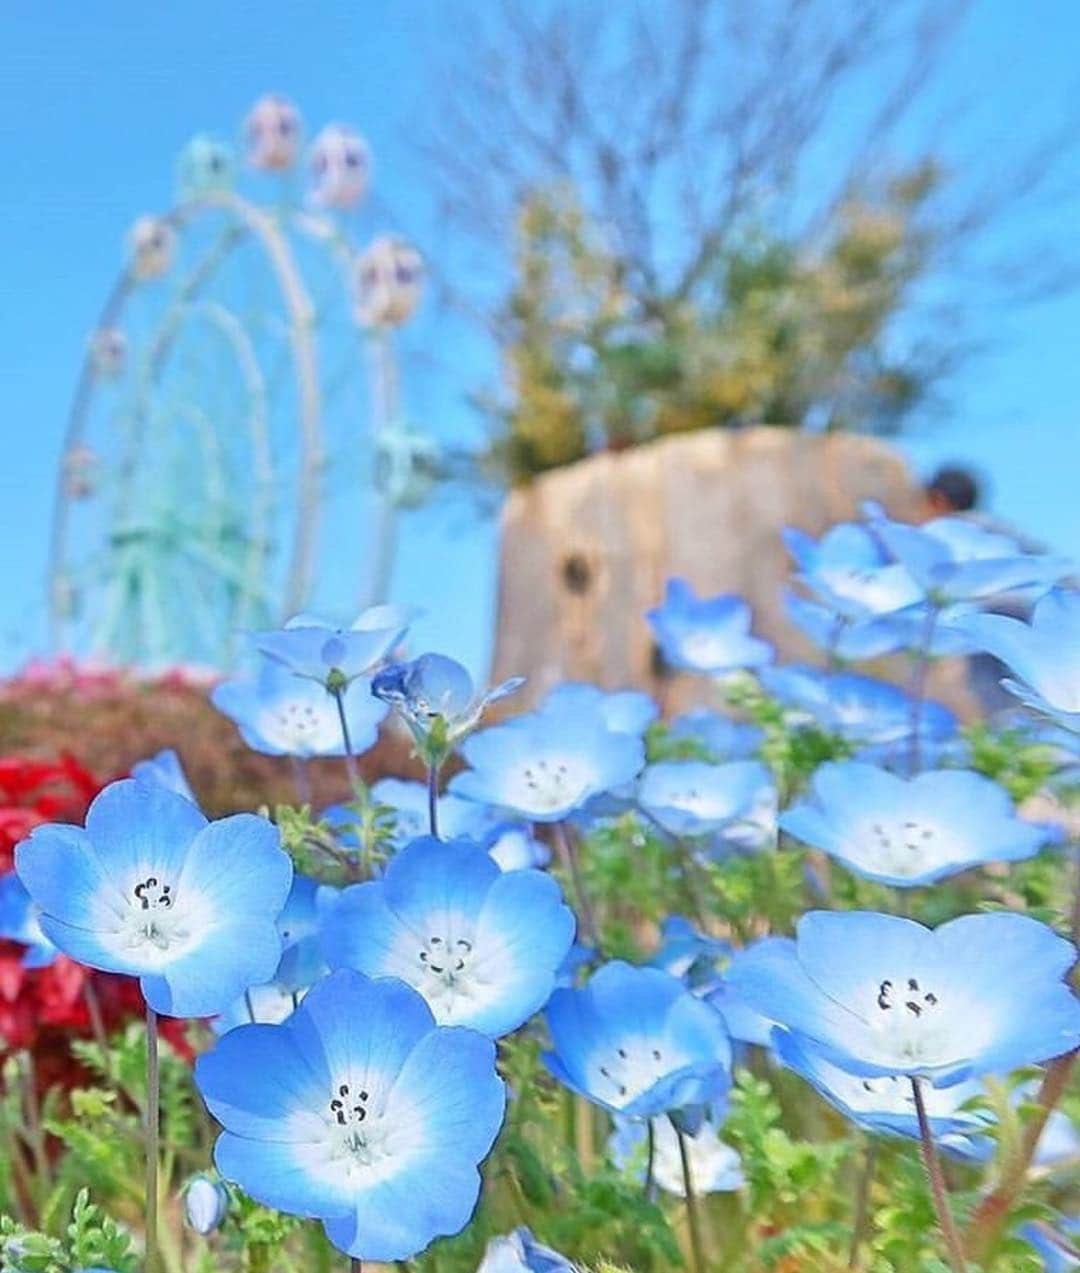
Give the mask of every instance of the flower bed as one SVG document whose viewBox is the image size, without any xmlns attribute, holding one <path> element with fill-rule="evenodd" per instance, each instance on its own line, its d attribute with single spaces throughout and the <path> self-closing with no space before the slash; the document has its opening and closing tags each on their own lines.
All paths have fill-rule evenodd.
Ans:
<svg viewBox="0 0 1080 1273">
<path fill-rule="evenodd" d="M 513 705 L 517 678 L 483 692 L 460 665 L 438 653 L 403 658 L 408 616 L 381 606 L 342 631 L 306 619 L 255 637 L 252 664 L 206 693 L 205 687 L 77 686 L 82 719 L 123 722 L 172 696 L 207 729 L 182 750 L 145 755 L 105 788 L 72 761 L 7 765 L 20 909 L 7 909 L 0 930 L 30 987 L 28 962 L 53 960 L 56 1002 L 34 981 L 38 1016 L 12 1032 L 0 1113 L 0 1244 L 6 1269 L 62 1273 L 72 1270 L 409 1269 L 419 1273 L 873 1270 L 1026 1273 L 1076 1262 L 1080 1007 L 1072 982 L 1080 920 L 1075 860 L 1065 828 L 1078 784 L 1080 597 L 1059 584 L 1071 567 L 955 518 L 910 528 L 872 509 L 817 541 L 789 535 L 808 635 L 824 647 L 818 665 L 779 666 L 741 597 L 702 597 L 676 580 L 644 617 L 666 664 L 698 678 L 695 709 L 668 720 L 645 692 L 563 683 L 527 712 L 487 718 Z M 1016 708 L 967 729 L 925 693 L 929 660 L 973 650 L 1001 658 Z M 56 1025 L 81 1069 L 75 1083 L 46 1075 L 34 1050 Z M 102 984 L 145 999 L 144 1023 L 94 1010 L 84 987 Z M 371 780 L 389 717 L 413 744 L 396 777 Z M 886 653 L 908 657 L 909 689 L 868 678 L 850 664 Z M 26 683 L 8 695 L 55 728 L 63 716 Z M 204 810 L 235 808 L 254 774 L 278 783 L 243 811 L 211 821 Z M 1035 603 L 1026 621 L 983 612 L 1004 592 Z"/>
</svg>

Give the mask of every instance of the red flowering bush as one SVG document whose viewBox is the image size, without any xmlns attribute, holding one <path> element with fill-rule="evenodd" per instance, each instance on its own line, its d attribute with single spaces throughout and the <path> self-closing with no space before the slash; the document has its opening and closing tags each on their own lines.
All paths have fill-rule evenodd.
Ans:
<svg viewBox="0 0 1080 1273">
<path fill-rule="evenodd" d="M 49 967 L 29 969 L 23 966 L 24 946 L 14 941 L 0 940 L 0 1058 L 13 1050 L 29 1050 L 34 1054 L 37 1078 L 42 1089 L 57 1085 L 68 1086 L 84 1078 L 70 1051 L 70 1039 L 91 1036 L 99 1030 L 111 1031 L 133 1016 L 141 1015 L 145 1008 L 136 980 L 92 971 L 61 955 Z M 108 779 L 100 779 L 68 754 L 56 760 L 42 760 L 19 755 L 0 756 L 0 876 L 13 870 L 14 847 L 39 824 L 54 821 L 82 823 L 88 805 Z M 177 1043 L 182 1040 L 182 1022 L 174 1025 Z"/>
</svg>

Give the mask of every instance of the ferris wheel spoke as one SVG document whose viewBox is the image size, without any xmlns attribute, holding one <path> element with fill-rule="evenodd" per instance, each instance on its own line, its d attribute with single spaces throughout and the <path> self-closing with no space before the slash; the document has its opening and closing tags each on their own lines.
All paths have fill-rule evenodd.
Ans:
<svg viewBox="0 0 1080 1273">
<path fill-rule="evenodd" d="M 419 257 L 401 241 L 383 235 L 361 253 L 354 242 L 356 224 L 336 214 L 365 191 L 367 150 L 358 135 L 339 128 L 324 130 L 313 145 L 326 147 L 326 161 L 317 171 L 316 206 L 308 207 L 287 191 L 275 207 L 257 205 L 221 183 L 188 184 L 180 202 L 164 215 L 139 218 L 129 235 L 130 257 L 100 315 L 95 351 L 117 357 L 112 364 L 85 359 L 73 396 L 54 510 L 50 564 L 50 612 L 56 640 L 130 657 L 180 657 L 193 649 L 219 658 L 227 649 L 229 627 L 269 622 L 303 607 L 312 582 L 320 521 L 327 506 L 344 526 L 348 500 L 355 500 L 350 527 L 373 515 L 384 530 L 375 557 L 392 561 L 398 502 L 394 496 L 371 509 L 367 496 L 376 477 L 375 444 L 400 424 L 400 388 L 389 348 L 393 329 L 408 319 L 418 295 Z M 267 136 L 268 167 L 291 164 L 272 128 Z M 372 360 L 357 346 L 361 327 L 371 334 Z M 331 469 L 324 459 L 331 445 L 339 459 Z M 280 113 L 282 106 L 263 103 L 259 110 Z"/>
<path fill-rule="evenodd" d="M 245 567 L 217 549 L 202 547 L 196 540 L 181 538 L 177 545 L 177 552 L 222 581 L 250 594 L 258 600 L 270 601 L 269 593 L 261 582 L 253 577 Z M 268 545 L 263 545 L 264 550 L 268 552 Z"/>
</svg>

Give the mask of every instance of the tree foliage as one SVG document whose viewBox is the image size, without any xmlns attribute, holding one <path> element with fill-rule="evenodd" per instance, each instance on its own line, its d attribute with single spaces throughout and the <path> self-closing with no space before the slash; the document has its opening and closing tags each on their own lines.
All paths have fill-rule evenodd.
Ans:
<svg viewBox="0 0 1080 1273">
<path fill-rule="evenodd" d="M 969 159 L 932 111 L 942 59 L 966 15 L 966 3 L 874 0 L 672 0 L 664 5 L 502 1 L 462 17 L 467 63 L 452 63 L 428 151 L 446 225 L 483 251 L 483 265 L 444 278 L 449 294 L 484 319 L 499 348 L 504 383 L 482 401 L 496 425 L 493 456 L 500 473 L 519 480 L 605 447 L 618 448 L 685 429 L 752 424 L 889 432 L 898 428 L 965 348 L 958 317 L 990 285 L 1033 298 L 1071 278 L 1032 228 L 1071 152 L 1071 132 Z M 1005 262 L 986 252 L 987 229 L 999 230 L 1019 213 L 1027 234 L 1022 251 Z"/>
</svg>

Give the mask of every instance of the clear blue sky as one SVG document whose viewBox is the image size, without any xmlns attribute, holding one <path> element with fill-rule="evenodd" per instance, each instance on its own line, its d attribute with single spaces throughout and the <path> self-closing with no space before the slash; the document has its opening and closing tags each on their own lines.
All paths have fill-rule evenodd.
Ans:
<svg viewBox="0 0 1080 1273">
<path fill-rule="evenodd" d="M 121 239 L 134 214 L 168 204 L 174 155 L 195 131 L 232 134 L 254 97 L 271 88 L 296 98 L 311 123 L 347 119 L 367 134 L 375 153 L 381 203 L 418 233 L 430 228 L 433 211 L 423 172 L 407 142 L 408 129 L 430 106 L 422 75 L 431 50 L 453 46 L 455 0 L 263 2 L 188 0 L 183 4 L 6 0 L 0 58 L 0 148 L 6 197 L 0 206 L 4 304 L 0 313 L 0 404 L 6 446 L 0 472 L 0 666 L 9 666 L 43 639 L 45 551 L 52 485 L 68 398 L 87 331 L 119 264 Z M 992 478 L 995 510 L 1059 548 L 1080 554 L 1080 293 L 1021 313 L 988 312 L 980 322 L 987 349 L 950 384 L 951 417 L 923 427 L 904 444 L 921 469 L 944 457 L 974 461 Z M 1002 132 L 1034 135 L 1080 97 L 1075 51 L 1080 45 L 1080 8 L 1070 0 L 981 0 L 950 62 L 950 83 L 995 117 Z M 482 669 L 489 649 L 494 572 L 493 534 L 460 507 L 422 517 L 405 540 L 396 592 L 429 611 L 418 636 Z M 490 372 L 477 343 L 457 324 L 428 311 L 416 333 L 430 359 L 410 387 L 412 412 L 449 437 L 471 426 L 463 394 Z M 1075 224 L 1060 229 L 1073 240 Z"/>
</svg>

